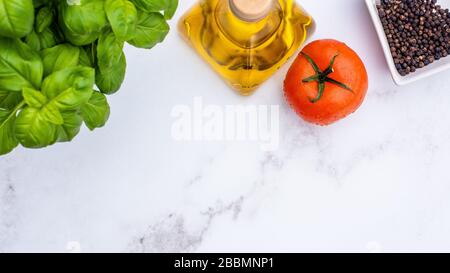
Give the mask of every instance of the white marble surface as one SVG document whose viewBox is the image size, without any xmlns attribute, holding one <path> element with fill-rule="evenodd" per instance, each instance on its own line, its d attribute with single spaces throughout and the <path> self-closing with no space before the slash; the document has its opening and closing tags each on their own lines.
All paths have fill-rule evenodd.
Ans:
<svg viewBox="0 0 450 273">
<path fill-rule="evenodd" d="M 20 148 L 0 159 L 0 251 L 64 252 L 81 250 L 86 252 L 239 251 L 450 251 L 450 88 L 450 71 L 410 86 L 397 87 L 393 83 L 363 0 L 305 0 L 300 3 L 316 18 L 318 28 L 314 38 L 335 38 L 346 42 L 359 53 L 365 62 L 370 76 L 370 87 L 366 101 L 357 113 L 333 126 L 322 128 L 306 124 L 295 115 L 284 102 L 281 84 L 288 67 L 284 67 L 251 98 L 236 96 L 180 39 L 176 31 L 172 31 L 164 44 L 150 51 L 127 48 L 128 70 L 126 81 L 121 92 L 111 98 L 112 113 L 108 126 L 93 133 L 84 130 L 73 143 L 58 145 L 42 150 L 27 150 Z M 192 104 L 193 97 L 202 97 L 204 102 L 222 105 L 237 104 L 280 104 L 281 143 L 278 151 L 262 152 L 258 143 L 213 142 L 176 142 L 171 137 L 170 131 L 173 120 L 170 113 L 175 104 Z M 176 19 L 192 4 L 194 0 L 181 0 Z"/>
</svg>

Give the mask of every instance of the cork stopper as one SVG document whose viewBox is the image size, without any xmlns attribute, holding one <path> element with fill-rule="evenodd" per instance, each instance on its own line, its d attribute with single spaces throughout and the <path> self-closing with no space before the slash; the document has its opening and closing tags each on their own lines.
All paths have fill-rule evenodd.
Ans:
<svg viewBox="0 0 450 273">
<path fill-rule="evenodd" d="M 252 22 L 258 21 L 262 19 L 268 15 L 271 9 L 273 4 L 273 0 L 230 0 L 230 6 L 232 10 L 235 14 L 238 17 L 242 20 Z"/>
</svg>

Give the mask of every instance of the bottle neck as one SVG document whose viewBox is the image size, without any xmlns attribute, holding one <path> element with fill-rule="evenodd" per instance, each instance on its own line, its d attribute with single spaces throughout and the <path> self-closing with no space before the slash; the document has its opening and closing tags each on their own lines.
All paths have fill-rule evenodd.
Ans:
<svg viewBox="0 0 450 273">
<path fill-rule="evenodd" d="M 250 9 L 239 5 L 240 12 L 236 11 L 238 0 L 224 0 L 219 2 L 216 11 L 216 17 L 218 24 L 226 36 L 242 47 L 249 48 L 255 47 L 259 45 L 269 38 L 274 33 L 279 29 L 283 16 L 283 12 L 279 4 L 278 0 L 269 0 L 270 4 L 268 10 L 257 14 L 259 16 L 248 16 Z M 246 10 L 246 14 L 244 17 L 241 10 Z M 244 1 L 253 1 L 251 0 L 241 0 Z"/>
<path fill-rule="evenodd" d="M 276 2 L 275 0 L 228 0 L 228 4 L 231 11 L 235 16 L 244 21 L 251 22 L 257 22 L 263 19 L 269 15 L 271 11 L 275 8 Z"/>
</svg>

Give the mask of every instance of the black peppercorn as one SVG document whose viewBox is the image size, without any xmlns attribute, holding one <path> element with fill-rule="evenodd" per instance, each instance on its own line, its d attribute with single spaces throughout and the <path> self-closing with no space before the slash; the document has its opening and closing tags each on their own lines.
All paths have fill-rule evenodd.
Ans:
<svg viewBox="0 0 450 273">
<path fill-rule="evenodd" d="M 436 0 L 382 0 L 377 7 L 380 18 L 389 43 L 396 68 L 401 75 L 404 76 L 449 55 L 450 55 L 450 11 L 438 5 Z"/>
</svg>

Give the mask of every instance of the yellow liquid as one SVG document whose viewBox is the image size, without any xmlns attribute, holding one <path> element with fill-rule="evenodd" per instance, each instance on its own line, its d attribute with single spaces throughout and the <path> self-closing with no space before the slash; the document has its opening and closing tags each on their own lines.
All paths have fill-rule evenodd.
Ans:
<svg viewBox="0 0 450 273">
<path fill-rule="evenodd" d="M 314 29 L 314 23 L 312 18 L 292 0 L 280 0 L 274 1 L 274 5 L 270 13 L 260 21 L 254 22 L 245 21 L 237 17 L 231 9 L 228 0 L 202 0 L 182 17 L 179 23 L 179 30 L 181 34 L 188 42 L 212 67 L 217 73 L 221 75 L 231 87 L 243 95 L 249 95 L 280 68 L 296 51 Z"/>
</svg>

